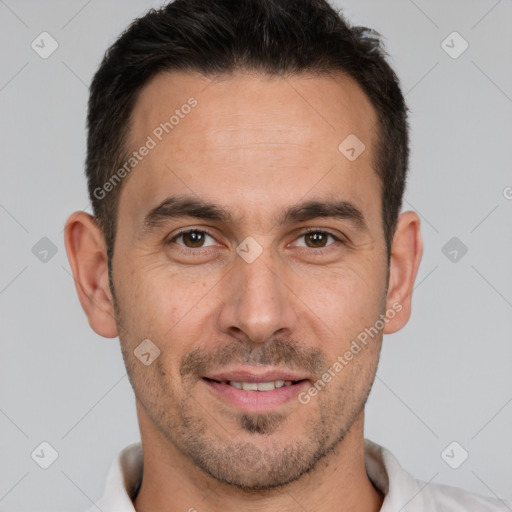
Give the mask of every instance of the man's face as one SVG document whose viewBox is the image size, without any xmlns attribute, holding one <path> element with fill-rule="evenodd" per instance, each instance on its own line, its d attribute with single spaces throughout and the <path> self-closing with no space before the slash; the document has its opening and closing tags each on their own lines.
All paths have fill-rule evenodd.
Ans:
<svg viewBox="0 0 512 512">
<path fill-rule="evenodd" d="M 337 372 L 332 369 L 362 331 L 373 326 L 386 308 L 387 262 L 381 216 L 381 186 L 372 165 L 376 135 L 376 113 L 356 83 L 345 77 L 269 79 L 261 76 L 238 75 L 216 81 L 185 74 L 167 73 L 156 76 L 143 90 L 132 113 L 129 147 L 136 151 L 151 137 L 156 144 L 126 179 L 120 196 L 117 233 L 113 262 L 113 282 L 117 305 L 117 323 L 125 362 L 137 399 L 140 425 L 154 432 L 214 478 L 241 487 L 262 488 L 285 484 L 300 477 L 340 443 L 356 419 L 361 419 L 377 366 L 382 334 L 375 336 Z M 216 215 L 196 207 L 193 216 L 171 216 L 172 204 L 155 211 L 170 196 L 217 205 Z M 307 202 L 330 203 L 343 202 L 340 215 L 322 216 L 307 209 L 284 218 L 284 212 Z M 337 147 L 352 133 L 367 146 L 361 155 L 352 162 Z M 146 367 L 133 352 L 147 338 L 159 348 L 161 354 Z M 331 367 L 331 380 L 307 402 L 298 399 Z M 168 133 L 157 128 L 179 109 L 181 118 Z M 198 105 L 182 109 L 191 96 Z M 244 388 L 270 388 L 280 386 L 269 390 L 239 389 L 241 381 Z"/>
</svg>

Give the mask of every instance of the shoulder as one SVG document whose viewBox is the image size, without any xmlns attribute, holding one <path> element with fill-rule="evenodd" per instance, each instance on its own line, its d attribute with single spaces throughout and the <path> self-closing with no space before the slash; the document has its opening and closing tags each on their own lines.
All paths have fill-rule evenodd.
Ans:
<svg viewBox="0 0 512 512">
<path fill-rule="evenodd" d="M 399 510 L 405 512 L 512 512 L 512 501 L 508 501 L 495 497 L 485 497 L 454 486 L 416 479 L 401 466 L 395 456 L 387 449 L 365 438 L 365 462 L 367 473 L 374 486 L 384 495 L 384 501 L 380 512 L 395 512 Z"/>
</svg>

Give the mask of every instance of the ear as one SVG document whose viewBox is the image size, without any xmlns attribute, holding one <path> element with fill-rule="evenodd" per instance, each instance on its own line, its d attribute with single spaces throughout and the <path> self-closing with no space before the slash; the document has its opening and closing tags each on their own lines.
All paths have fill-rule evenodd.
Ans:
<svg viewBox="0 0 512 512">
<path fill-rule="evenodd" d="M 423 251 L 423 244 L 420 229 L 420 220 L 416 212 L 408 211 L 400 214 L 391 249 L 389 282 L 386 305 L 388 310 L 395 310 L 395 316 L 386 323 L 383 334 L 390 334 L 403 328 L 409 319 L 411 311 L 412 293 Z"/>
<path fill-rule="evenodd" d="M 75 212 L 68 219 L 65 226 L 65 245 L 80 302 L 87 316 L 91 328 L 98 334 L 107 338 L 112 338 L 118 335 L 114 313 L 113 300 L 109 286 L 106 247 L 103 235 L 94 218 L 86 212 Z"/>
</svg>

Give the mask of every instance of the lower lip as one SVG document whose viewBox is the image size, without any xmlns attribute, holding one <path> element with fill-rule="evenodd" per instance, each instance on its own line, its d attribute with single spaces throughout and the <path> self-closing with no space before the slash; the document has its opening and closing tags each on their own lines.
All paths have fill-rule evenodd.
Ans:
<svg viewBox="0 0 512 512">
<path fill-rule="evenodd" d="M 283 404 L 297 397 L 297 395 L 308 387 L 308 381 L 306 380 L 287 386 L 285 386 L 268 391 L 262 391 L 244 390 L 236 388 L 228 384 L 210 380 L 202 379 L 202 380 L 214 394 L 230 404 L 246 412 L 258 412 L 267 411 Z"/>
</svg>

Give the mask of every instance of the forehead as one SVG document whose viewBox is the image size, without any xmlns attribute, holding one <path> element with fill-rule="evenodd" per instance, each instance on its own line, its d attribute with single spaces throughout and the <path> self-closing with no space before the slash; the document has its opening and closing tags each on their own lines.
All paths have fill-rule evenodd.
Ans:
<svg viewBox="0 0 512 512">
<path fill-rule="evenodd" d="M 161 123 L 169 120 L 174 112 L 184 106 L 189 98 L 195 97 L 199 108 L 193 109 L 194 127 L 189 127 L 190 123 L 180 123 L 180 144 L 194 144 L 198 142 L 208 142 L 208 134 L 216 132 L 215 144 L 220 140 L 236 141 L 237 137 L 245 143 L 247 136 L 239 133 L 241 128 L 253 131 L 255 136 L 258 129 L 264 128 L 264 133 L 259 134 L 262 140 L 269 141 L 277 137 L 276 142 L 312 143 L 330 133 L 336 142 L 348 128 L 368 139 L 376 121 L 375 111 L 368 98 L 357 83 L 349 77 L 340 73 L 333 76 L 323 75 L 319 76 L 303 75 L 283 78 L 238 72 L 228 76 L 205 77 L 196 73 L 164 72 L 153 77 L 140 93 L 131 116 L 131 133 L 137 137 L 150 133 Z M 196 130 L 197 126 L 202 127 L 201 131 Z"/>
<path fill-rule="evenodd" d="M 123 187 L 121 204 L 128 202 L 132 215 L 146 211 L 173 193 L 186 193 L 228 205 L 241 212 L 252 203 L 274 205 L 277 201 L 292 204 L 311 191 L 316 195 L 331 194 L 339 187 L 340 193 L 369 204 L 379 194 L 380 183 L 373 169 L 373 149 L 377 126 L 376 113 L 368 98 L 352 79 L 340 74 L 333 77 L 303 75 L 285 78 L 271 78 L 263 75 L 242 73 L 214 78 L 189 73 L 165 72 L 156 76 L 142 89 L 131 115 L 128 146 L 133 151 L 152 140 L 155 146 L 138 164 Z M 354 136 L 365 145 L 365 150 L 356 160 L 350 161 L 339 149 L 340 143 Z M 237 203 L 237 197 L 244 197 L 243 202 Z"/>
</svg>

